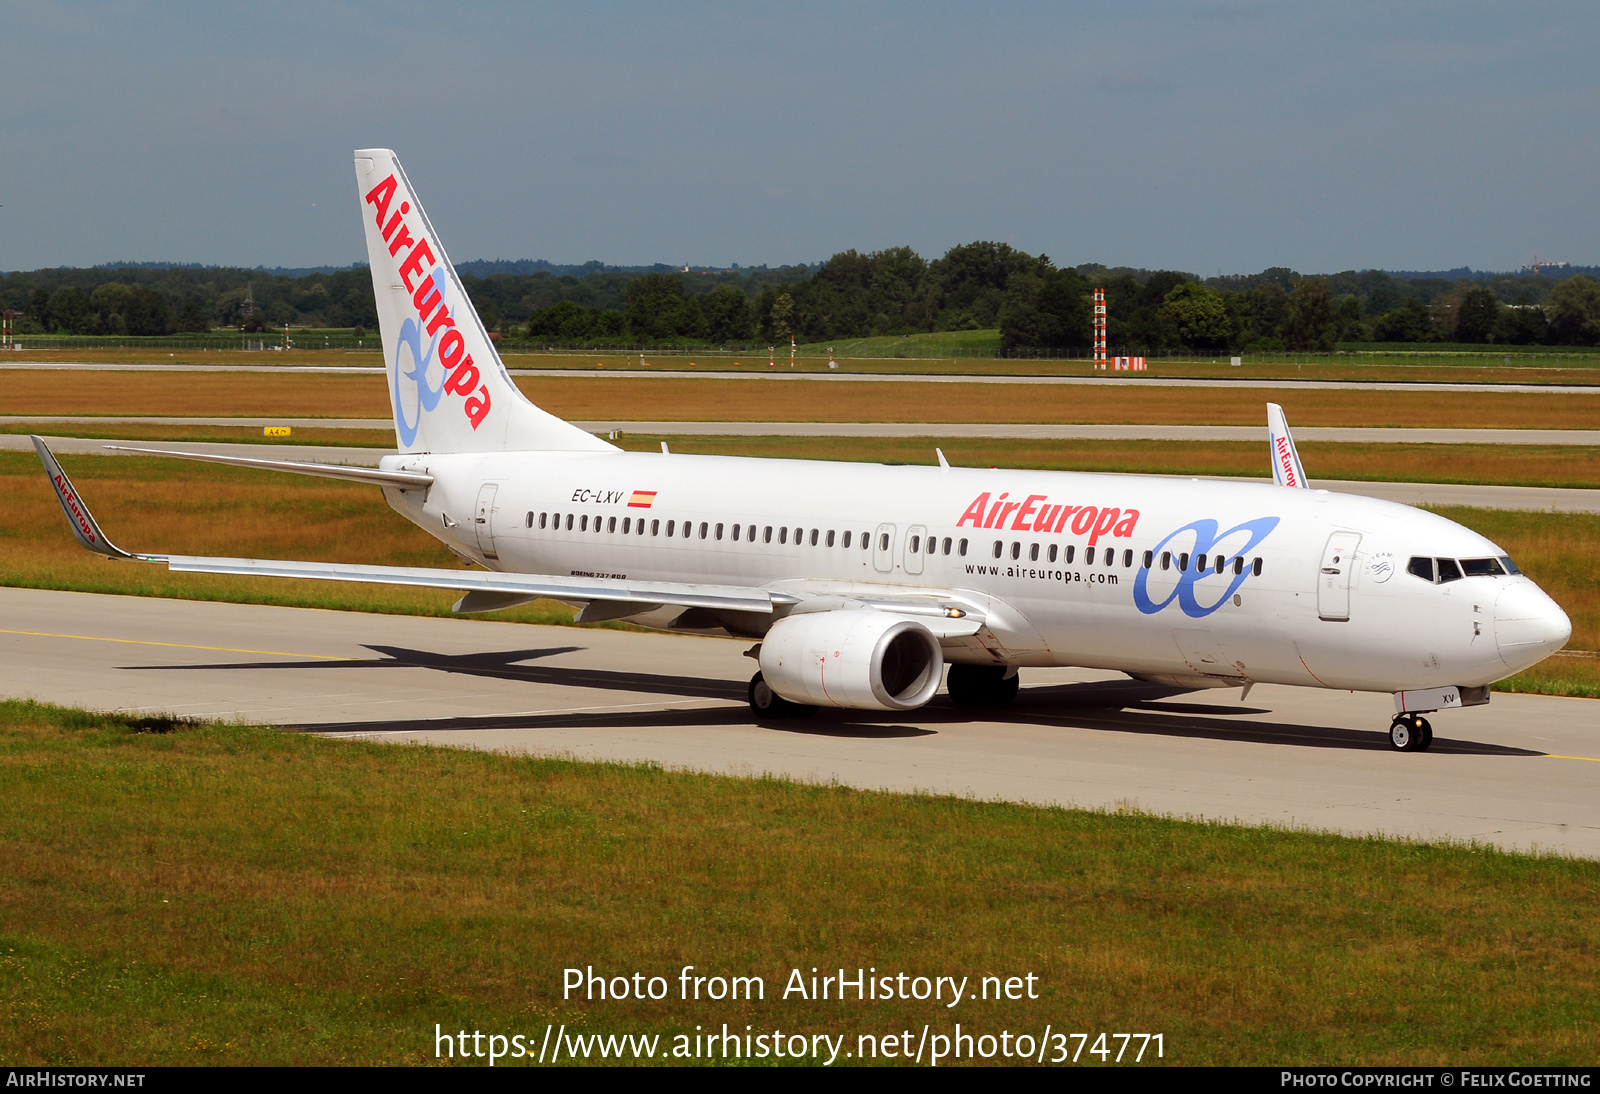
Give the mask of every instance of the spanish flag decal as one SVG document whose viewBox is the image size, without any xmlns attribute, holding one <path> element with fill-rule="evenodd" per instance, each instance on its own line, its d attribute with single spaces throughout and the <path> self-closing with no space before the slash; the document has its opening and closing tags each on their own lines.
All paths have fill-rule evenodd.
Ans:
<svg viewBox="0 0 1600 1094">
<path fill-rule="evenodd" d="M 628 503 L 628 507 L 648 508 L 652 507 L 657 491 L 648 491 L 636 490 L 632 494 Z"/>
</svg>

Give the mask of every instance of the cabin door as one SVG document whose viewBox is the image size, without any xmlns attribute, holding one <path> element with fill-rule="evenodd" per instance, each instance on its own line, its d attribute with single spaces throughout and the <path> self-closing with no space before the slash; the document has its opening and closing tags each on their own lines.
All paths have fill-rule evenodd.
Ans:
<svg viewBox="0 0 1600 1094">
<path fill-rule="evenodd" d="M 1332 534 L 1325 547 L 1317 579 L 1319 617 L 1325 621 L 1349 621 L 1350 590 L 1356 550 L 1361 538 L 1360 533 L 1341 531 Z"/>
<path fill-rule="evenodd" d="M 478 546 L 483 555 L 489 559 L 499 559 L 494 545 L 492 521 L 495 508 L 494 503 L 498 485 L 494 483 L 486 483 L 480 489 L 475 513 L 474 524 Z"/>
</svg>

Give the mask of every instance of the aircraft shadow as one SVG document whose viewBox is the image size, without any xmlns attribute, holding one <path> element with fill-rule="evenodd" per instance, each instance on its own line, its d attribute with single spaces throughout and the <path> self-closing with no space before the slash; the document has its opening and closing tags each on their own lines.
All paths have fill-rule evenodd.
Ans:
<svg viewBox="0 0 1600 1094">
<path fill-rule="evenodd" d="M 389 646 L 365 645 L 381 657 L 373 660 L 329 660 L 246 663 L 237 662 L 175 666 L 127 666 L 132 669 L 213 671 L 228 670 L 322 670 L 364 671 L 400 668 L 425 668 L 449 673 L 546 685 L 556 685 L 699 698 L 744 700 L 746 687 L 741 683 L 666 675 L 557 666 L 527 665 L 522 662 L 582 651 L 583 647 L 558 647 L 463 654 L 445 654 Z"/>
<path fill-rule="evenodd" d="M 767 731 L 813 736 L 855 739 L 899 739 L 932 736 L 939 728 L 983 722 L 1349 750 L 1389 750 L 1386 731 L 1310 726 L 1261 719 L 1272 712 L 1264 708 L 1167 701 L 1198 691 L 1125 679 L 1026 687 L 1011 706 L 1000 711 L 957 707 L 943 695 L 913 713 L 921 728 L 902 724 L 909 712 L 823 711 L 812 717 L 759 723 Z M 338 734 L 385 732 L 653 728 L 751 725 L 743 682 L 525 663 L 584 650 L 573 646 L 452 654 L 367 644 L 379 657 L 371 660 L 240 662 L 189 665 L 125 666 L 137 670 L 369 670 L 421 668 L 462 675 L 617 692 L 730 701 L 738 706 L 713 708 L 572 712 L 370 722 L 317 723 L 283 727 L 296 731 Z M 1429 751 L 1438 754 L 1540 756 L 1534 750 L 1437 737 Z"/>
</svg>

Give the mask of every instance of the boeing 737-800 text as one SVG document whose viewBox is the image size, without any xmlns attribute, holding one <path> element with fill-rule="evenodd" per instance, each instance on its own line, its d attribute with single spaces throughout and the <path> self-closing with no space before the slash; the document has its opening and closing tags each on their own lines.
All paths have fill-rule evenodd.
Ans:
<svg viewBox="0 0 1600 1094">
<path fill-rule="evenodd" d="M 1394 693 L 1397 712 L 1389 737 L 1398 750 L 1426 750 L 1432 736 L 1424 712 L 1488 702 L 1488 685 L 1557 651 L 1571 634 L 1568 618 L 1493 542 L 1444 518 L 1394 503 L 1309 489 L 1281 411 L 1268 405 L 1274 485 L 1120 475 L 954 468 L 875 465 L 626 452 L 533 406 L 512 383 L 396 158 L 388 149 L 357 150 L 355 164 L 399 452 L 375 469 L 214 456 L 195 458 L 375 483 L 393 508 L 484 569 L 467 571 L 143 554 L 110 545 L 44 443 L 35 441 L 76 537 L 90 550 L 181 570 L 430 586 L 463 591 L 457 612 L 489 611 L 547 596 L 580 607 L 579 620 L 629 619 L 670 628 L 722 631 L 759 640 L 749 702 L 759 717 L 794 715 L 820 705 L 879 710 L 914 710 L 934 697 L 949 662 L 947 690 L 957 704 L 1000 705 L 1016 695 L 1019 667 L 1068 665 L 1112 670 L 1177 687 L 1243 687 L 1262 682 Z"/>
</svg>

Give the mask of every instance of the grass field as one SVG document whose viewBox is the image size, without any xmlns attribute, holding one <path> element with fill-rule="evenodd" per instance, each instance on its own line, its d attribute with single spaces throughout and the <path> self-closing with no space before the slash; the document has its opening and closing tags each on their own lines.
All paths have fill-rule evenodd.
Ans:
<svg viewBox="0 0 1600 1094">
<path fill-rule="evenodd" d="M 580 420 L 931 422 L 1223 425 L 1264 425 L 1266 393 L 1254 389 L 1214 388 L 1045 386 L 1020 388 L 1011 385 L 790 382 L 777 385 L 762 380 L 595 377 L 519 377 L 518 385 L 536 404 L 561 417 Z M 114 415 L 342 417 L 385 418 L 390 413 L 385 380 L 379 375 L 81 372 L 20 370 L 7 373 L 0 415 Z M 1600 429 L 1600 398 L 1543 393 L 1453 392 L 1446 399 L 1433 392 L 1289 389 L 1273 393 L 1294 426 L 1538 428 Z"/>
<path fill-rule="evenodd" d="M 61 460 L 110 538 L 126 549 L 178 553 L 452 567 L 459 564 L 438 541 L 388 509 L 375 490 L 355 484 L 153 458 L 64 455 Z M 445 616 L 457 594 L 422 589 L 172 573 L 160 566 L 110 562 L 83 551 L 72 540 L 34 455 L 0 452 L 0 486 L 11 501 L 8 520 L 0 526 L 0 585 Z M 1600 515 L 1442 509 L 1442 514 L 1495 539 L 1567 611 L 1573 622 L 1572 650 L 1600 651 L 1600 577 L 1593 565 L 1593 545 L 1600 540 Z M 1600 657 L 1559 658 L 1510 682 L 1517 689 L 1593 696 L 1600 685 Z M 573 613 L 564 607 L 543 601 L 488 617 L 528 622 L 569 622 Z"/>
<path fill-rule="evenodd" d="M 660 1056 L 696 1027 L 843 1036 L 841 1064 L 863 1034 L 1027 1031 L 1162 1033 L 1163 1064 L 1584 1065 L 1600 1052 L 1594 993 L 1600 973 L 1600 864 L 1495 851 L 959 800 L 440 749 L 331 740 L 257 728 L 129 719 L 0 702 L 0 831 L 0 997 L 8 1065 L 433 1063 L 436 1029 L 524 1034 L 536 1049 L 548 1023 L 579 1035 L 659 1033 Z M 843 1003 L 780 998 L 792 969 L 940 976 L 1035 976 L 1035 1000 Z M 764 1001 L 563 1001 L 562 969 L 664 977 L 676 990 L 682 965 L 705 975 L 762 977 Z"/>
</svg>

